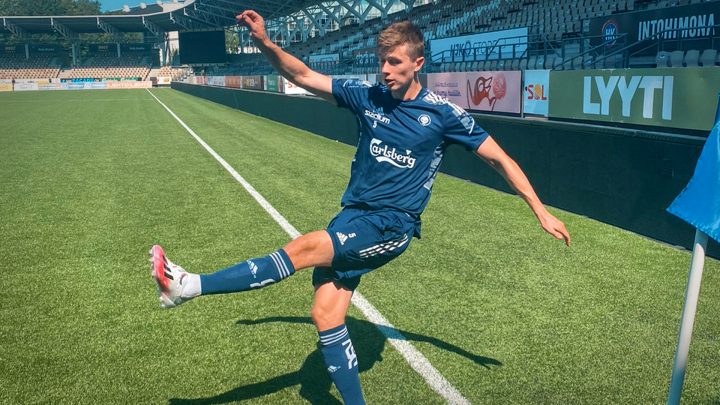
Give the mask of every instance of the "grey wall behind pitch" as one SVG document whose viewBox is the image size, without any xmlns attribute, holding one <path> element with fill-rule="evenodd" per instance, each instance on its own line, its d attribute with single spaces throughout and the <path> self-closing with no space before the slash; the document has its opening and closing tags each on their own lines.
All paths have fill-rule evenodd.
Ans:
<svg viewBox="0 0 720 405">
<path fill-rule="evenodd" d="M 475 119 L 522 167 L 543 203 L 582 215 L 671 244 L 689 248 L 694 240 L 694 228 L 666 212 L 666 208 L 689 181 L 703 145 L 703 139 L 619 128 L 488 115 L 475 115 Z M 352 145 L 357 143 L 358 122 L 350 112 L 313 97 L 299 96 L 177 83 L 172 83 L 174 89 Z M 479 159 L 458 147 L 451 146 L 446 153 L 441 170 L 448 174 L 507 192 L 512 192 L 502 178 Z M 720 247 L 712 239 L 707 251 L 710 256 L 720 258 Z"/>
</svg>

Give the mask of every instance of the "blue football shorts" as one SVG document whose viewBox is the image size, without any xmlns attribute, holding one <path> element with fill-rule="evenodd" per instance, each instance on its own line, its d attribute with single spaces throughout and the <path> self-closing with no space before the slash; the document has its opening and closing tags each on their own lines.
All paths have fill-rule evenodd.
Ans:
<svg viewBox="0 0 720 405">
<path fill-rule="evenodd" d="M 403 212 L 395 210 L 389 210 L 371 211 L 345 207 L 328 225 L 327 230 L 332 240 L 334 251 L 334 255 L 331 267 L 318 267 L 314 269 L 312 280 L 315 287 L 329 281 L 333 281 L 351 290 L 356 290 L 362 275 L 382 266 L 397 257 L 407 249 L 414 235 L 420 232 L 415 219 Z"/>
</svg>

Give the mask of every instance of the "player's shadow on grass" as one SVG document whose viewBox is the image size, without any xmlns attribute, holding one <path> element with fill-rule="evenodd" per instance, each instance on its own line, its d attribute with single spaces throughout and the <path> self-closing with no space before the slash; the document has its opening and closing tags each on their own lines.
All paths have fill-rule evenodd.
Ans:
<svg viewBox="0 0 720 405">
<path fill-rule="evenodd" d="M 332 383 L 328 375 L 320 350 L 314 350 L 307 358 L 298 371 L 278 376 L 263 382 L 242 386 L 212 397 L 192 399 L 171 399 L 169 403 L 174 405 L 187 404 L 220 404 L 262 397 L 292 386 L 300 385 L 300 395 L 309 402 L 315 404 L 342 404 L 330 392 Z M 359 369 L 361 373 L 372 368 L 376 362 L 381 361 L 387 335 L 396 337 L 400 334 L 410 341 L 431 343 L 437 347 L 460 355 L 485 368 L 503 365 L 500 361 L 471 353 L 459 347 L 435 338 L 383 326 L 377 326 L 367 321 L 348 317 L 346 323 L 358 357 Z M 237 325 L 254 325 L 275 322 L 312 324 L 310 317 L 269 317 L 255 320 L 238 320 Z"/>
</svg>

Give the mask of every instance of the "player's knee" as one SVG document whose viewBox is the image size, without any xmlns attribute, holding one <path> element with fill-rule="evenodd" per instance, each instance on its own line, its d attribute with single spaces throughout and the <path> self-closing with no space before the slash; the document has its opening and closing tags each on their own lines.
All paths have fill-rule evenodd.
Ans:
<svg viewBox="0 0 720 405">
<path fill-rule="evenodd" d="M 338 326 L 344 322 L 344 314 L 332 308 L 328 308 L 322 305 L 316 305 L 311 308 L 311 319 L 318 329 L 322 330 Z"/>
<path fill-rule="evenodd" d="M 296 269 L 318 266 L 329 266 L 332 261 L 332 256 L 333 252 L 331 240 L 325 231 L 315 231 L 301 236 L 287 244 L 284 249 Z"/>
</svg>

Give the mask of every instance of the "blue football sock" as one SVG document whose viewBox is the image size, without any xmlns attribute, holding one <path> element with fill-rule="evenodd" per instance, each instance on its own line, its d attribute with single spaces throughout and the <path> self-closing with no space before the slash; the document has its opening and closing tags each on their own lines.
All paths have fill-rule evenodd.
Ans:
<svg viewBox="0 0 720 405">
<path fill-rule="evenodd" d="M 324 331 L 319 332 L 320 342 L 320 349 L 323 354 L 327 368 L 331 378 L 335 384 L 343 399 L 345 405 L 365 405 L 359 378 L 358 365 L 357 358 L 346 327 L 344 324 L 337 327 Z"/>
<path fill-rule="evenodd" d="M 227 293 L 243 291 L 259 288 L 277 282 L 294 274 L 295 270 L 285 250 L 281 249 L 265 257 L 252 259 L 242 262 L 223 270 L 207 275 L 200 275 L 200 289 L 202 295 Z"/>
</svg>

